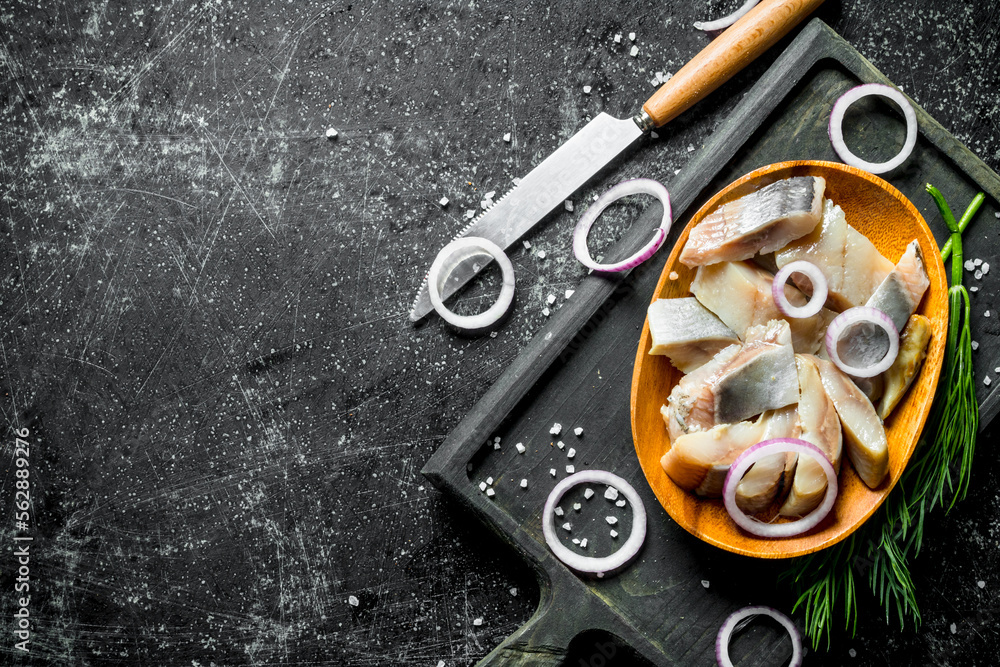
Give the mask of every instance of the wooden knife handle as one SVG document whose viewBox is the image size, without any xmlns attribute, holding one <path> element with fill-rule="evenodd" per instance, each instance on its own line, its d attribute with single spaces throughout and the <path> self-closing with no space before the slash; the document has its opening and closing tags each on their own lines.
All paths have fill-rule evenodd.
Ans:
<svg viewBox="0 0 1000 667">
<path fill-rule="evenodd" d="M 764 0 L 734 24 L 725 30 L 659 88 L 643 106 L 643 110 L 651 117 L 654 126 L 659 127 L 671 120 L 709 94 L 769 48 L 821 4 L 823 0 Z"/>
</svg>

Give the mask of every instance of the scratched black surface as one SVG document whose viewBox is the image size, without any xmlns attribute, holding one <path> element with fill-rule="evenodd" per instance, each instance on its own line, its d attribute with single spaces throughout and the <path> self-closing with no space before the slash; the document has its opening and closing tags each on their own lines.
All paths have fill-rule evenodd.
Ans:
<svg viewBox="0 0 1000 667">
<path fill-rule="evenodd" d="M 708 40 L 689 25 L 737 3 L 528 3 L 92 2 L 22 3 L 0 0 L 0 205 L 2 414 L 5 421 L 2 550 L 13 548 L 13 428 L 31 429 L 31 654 L 17 652 L 10 624 L 15 604 L 9 554 L 0 577 L 3 661 L 45 664 L 203 664 L 465 665 L 475 662 L 528 618 L 538 597 L 531 573 L 484 528 L 427 485 L 418 470 L 449 431 L 544 322 L 544 297 L 573 288 L 583 276 L 564 239 L 572 217 L 563 213 L 528 237 L 548 258 L 512 251 L 519 282 L 515 314 L 495 338 L 458 338 L 435 319 L 414 329 L 405 315 L 428 262 L 490 190 L 500 193 L 597 111 L 630 114 L 652 91 L 656 71 L 673 72 Z M 994 169 L 1000 168 L 999 12 L 994 4 L 828 0 L 818 14 Z M 888 628 L 868 605 L 857 638 L 839 637 L 827 656 L 809 656 L 817 664 L 989 664 L 998 647 L 1000 500 L 992 480 L 1000 470 L 986 434 L 969 499 L 946 517 L 934 517 L 930 543 L 914 567 L 925 621 L 919 631 Z M 771 53 L 605 179 L 679 170 L 770 61 Z M 997 295 L 990 273 L 976 298 L 982 308 Z M 597 234 L 613 237 L 626 222 L 622 216 Z M 980 232 L 993 235 L 995 220 L 979 220 Z M 983 336 L 999 332 L 983 320 Z"/>
</svg>

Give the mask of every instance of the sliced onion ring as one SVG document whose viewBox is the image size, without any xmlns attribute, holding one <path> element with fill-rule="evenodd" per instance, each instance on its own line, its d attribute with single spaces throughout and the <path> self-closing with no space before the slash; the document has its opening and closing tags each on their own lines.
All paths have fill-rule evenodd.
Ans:
<svg viewBox="0 0 1000 667">
<path fill-rule="evenodd" d="M 556 557 L 572 569 L 579 572 L 592 573 L 602 576 L 621 567 L 630 561 L 639 551 L 645 539 L 646 529 L 646 513 L 641 499 L 631 485 L 619 476 L 604 470 L 583 470 L 569 476 L 559 482 L 550 493 L 544 506 L 542 517 L 542 527 L 546 542 Z M 561 542 L 555 532 L 555 520 L 554 509 L 568 489 L 582 483 L 606 484 L 619 490 L 631 504 L 633 519 L 631 533 L 625 543 L 611 555 L 604 557 L 590 557 L 572 551 Z"/>
<path fill-rule="evenodd" d="M 868 171 L 873 174 L 885 173 L 901 165 L 910 155 L 916 144 L 918 127 L 915 112 L 912 106 L 902 93 L 888 85 L 871 83 L 858 86 L 849 90 L 836 101 L 831 111 L 828 132 L 834 150 L 843 162 L 851 166 Z M 856 156 L 848 148 L 844 140 L 842 125 L 847 108 L 860 99 L 872 95 L 876 95 L 888 98 L 897 104 L 903 113 L 906 123 L 906 137 L 903 148 L 894 158 L 882 163 L 871 163 Z"/>
<path fill-rule="evenodd" d="M 474 331 L 486 329 L 500 320 L 510 307 L 513 301 L 515 281 L 513 266 L 510 260 L 501 248 L 491 241 L 478 237 L 461 237 L 454 240 L 443 248 L 436 257 L 430 268 L 427 279 L 428 295 L 435 310 L 445 321 L 459 329 Z M 456 314 L 444 305 L 442 297 L 442 289 L 454 269 L 462 262 L 476 256 L 489 257 L 496 261 L 502 272 L 503 282 L 500 294 L 496 302 L 487 310 L 481 313 L 467 316 Z"/>
<path fill-rule="evenodd" d="M 696 29 L 708 32 L 719 31 L 724 29 L 730 26 L 747 13 L 756 5 L 758 4 L 760 0 L 747 0 L 741 7 L 729 15 L 712 21 L 704 22 L 696 22 L 693 24 Z"/>
<path fill-rule="evenodd" d="M 729 616 L 720 628 L 716 642 L 716 655 L 718 664 L 722 667 L 733 667 L 733 663 L 729 655 L 728 649 L 732 633 L 740 621 L 751 616 L 760 615 L 766 615 L 772 618 L 782 625 L 789 633 L 792 643 L 792 656 L 788 667 L 800 667 L 803 662 L 803 650 L 800 632 L 788 616 L 771 607 L 759 605 L 745 607 L 735 612 Z"/>
<path fill-rule="evenodd" d="M 735 523 L 748 532 L 758 536 L 772 538 L 790 537 L 804 533 L 819 524 L 830 512 L 835 502 L 838 490 L 837 474 L 826 455 L 816 446 L 803 440 L 795 438 L 779 438 L 761 442 L 747 449 L 736 458 L 726 475 L 723 487 L 723 498 L 726 509 Z M 765 523 L 749 517 L 740 510 L 736 502 L 736 489 L 743 476 L 754 463 L 770 455 L 789 452 L 808 455 L 817 459 L 827 478 L 826 494 L 818 507 L 800 519 L 784 523 Z"/>
<path fill-rule="evenodd" d="M 890 317 L 881 310 L 867 306 L 858 306 L 847 310 L 837 316 L 829 325 L 825 339 L 825 346 L 830 359 L 840 370 L 849 375 L 860 378 L 868 378 L 873 377 L 889 369 L 895 360 L 899 350 L 899 333 Z M 880 361 L 867 367 L 858 367 L 849 365 L 841 359 L 838 349 L 838 343 L 845 330 L 858 323 L 870 323 L 883 329 L 889 338 L 889 349 Z"/>
<path fill-rule="evenodd" d="M 594 271 L 611 272 L 619 272 L 634 268 L 651 257 L 662 245 L 671 227 L 672 216 L 669 193 L 661 183 L 651 179 L 632 179 L 618 184 L 607 191 L 586 210 L 575 226 L 573 237 L 573 248 L 576 258 L 583 264 Z M 598 264 L 592 258 L 586 243 L 591 227 L 607 206 L 619 199 L 632 194 L 649 194 L 658 198 L 663 205 L 663 214 L 660 225 L 655 232 L 653 239 L 634 255 L 628 259 L 612 264 Z"/>
<path fill-rule="evenodd" d="M 772 285 L 772 295 L 775 302 L 782 314 L 795 318 L 806 318 L 816 315 L 822 310 L 828 295 L 828 284 L 821 270 L 813 263 L 803 260 L 798 260 L 790 263 L 781 268 L 775 275 Z M 784 287 L 793 273 L 800 273 L 809 278 L 812 288 L 812 295 L 809 301 L 803 306 L 795 306 L 789 302 L 785 294 Z"/>
</svg>

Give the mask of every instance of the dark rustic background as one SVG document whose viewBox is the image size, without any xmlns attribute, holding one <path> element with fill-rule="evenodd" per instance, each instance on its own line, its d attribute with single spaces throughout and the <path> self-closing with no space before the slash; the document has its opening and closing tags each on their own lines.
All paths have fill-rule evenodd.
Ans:
<svg viewBox="0 0 1000 667">
<path fill-rule="evenodd" d="M 2 631 L 0 661 L 45 664 L 465 665 L 476 662 L 531 615 L 539 593 L 528 569 L 481 525 L 428 485 L 418 471 L 449 431 L 544 322 L 544 297 L 573 288 L 583 276 L 565 237 L 574 217 L 563 213 L 528 236 L 545 260 L 517 248 L 510 253 L 519 279 L 514 315 L 495 337 L 459 338 L 434 317 L 414 328 L 405 316 L 428 263 L 490 190 L 498 195 L 598 111 L 629 115 L 653 92 L 655 72 L 674 72 L 708 41 L 691 23 L 724 14 L 739 2 L 465 3 L 379 2 L 19 2 L 0 0 L 0 247 L 3 287 L 0 293 L 0 408 L 5 426 L 1 550 L 13 549 L 13 428 L 30 428 L 33 520 L 30 656 L 15 651 L 13 633 Z M 1000 168 L 1000 8 L 993 2 L 827 0 L 819 15 L 994 169 Z M 863 594 L 858 636 L 841 636 L 814 664 L 991 664 L 998 649 L 1000 506 L 997 457 L 984 435 L 968 500 L 949 515 L 932 517 L 928 545 L 914 567 L 925 622 L 918 631 L 887 626 Z M 646 175 L 667 184 L 774 58 L 771 52 L 607 177 Z M 6 555 L 0 578 L 0 613 L 8 622 L 14 610 L 12 560 Z M 598 245 L 620 232 L 621 219 L 598 232 Z M 985 278 L 977 300 L 992 301 L 998 290 Z M 1000 231 L 1000 220 L 977 221 L 985 236 Z"/>
</svg>

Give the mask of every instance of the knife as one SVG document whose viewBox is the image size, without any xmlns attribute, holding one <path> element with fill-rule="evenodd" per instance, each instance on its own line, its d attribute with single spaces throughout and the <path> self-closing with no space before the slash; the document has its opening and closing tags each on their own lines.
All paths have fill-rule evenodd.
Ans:
<svg viewBox="0 0 1000 667">
<path fill-rule="evenodd" d="M 769 48 L 821 4 L 823 0 L 764 0 L 717 37 L 657 90 L 636 115 L 628 119 L 619 119 L 602 112 L 532 170 L 510 191 L 459 233 L 456 237 L 469 236 L 483 237 L 506 249 L 586 183 L 611 161 L 634 146 L 646 133 L 665 124 L 709 94 Z M 442 298 L 446 299 L 463 286 L 488 264 L 466 262 L 457 266 L 442 288 Z M 433 310 L 425 276 L 409 314 L 410 321 L 417 322 Z"/>
</svg>

